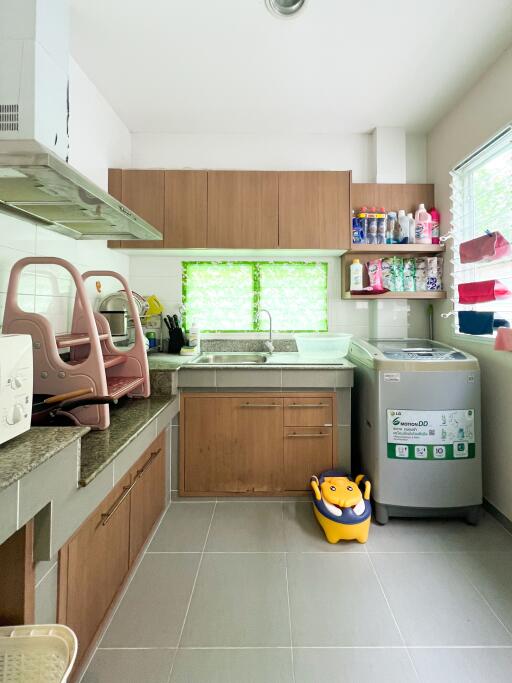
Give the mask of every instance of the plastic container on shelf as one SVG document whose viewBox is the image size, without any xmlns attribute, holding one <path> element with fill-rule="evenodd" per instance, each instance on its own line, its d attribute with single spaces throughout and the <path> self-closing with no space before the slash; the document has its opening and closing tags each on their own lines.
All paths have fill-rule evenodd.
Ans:
<svg viewBox="0 0 512 683">
<path fill-rule="evenodd" d="M 377 244 L 377 217 L 376 208 L 373 206 L 367 214 L 367 244 Z"/>
<path fill-rule="evenodd" d="M 377 217 L 377 244 L 386 244 L 387 217 L 385 208 L 383 206 L 376 215 Z"/>
<path fill-rule="evenodd" d="M 361 243 L 367 243 L 368 239 L 367 240 L 368 224 L 368 214 L 367 207 L 363 206 L 360 210 L 357 215 L 357 219 L 359 224 L 359 228 L 361 237 Z"/>
<path fill-rule="evenodd" d="M 409 222 L 409 244 L 414 244 L 415 242 L 415 230 L 416 226 L 414 217 L 412 213 L 407 213 L 407 218 Z"/>
<path fill-rule="evenodd" d="M 347 355 L 352 334 L 340 333 L 305 333 L 301 334 L 295 334 L 295 339 L 299 353 L 304 355 L 322 357 L 344 357 Z"/>
<path fill-rule="evenodd" d="M 355 258 L 352 262 L 350 269 L 350 291 L 359 291 L 363 289 L 363 267 L 359 259 Z"/>
<path fill-rule="evenodd" d="M 409 220 L 402 208 L 398 212 L 397 222 L 398 230 L 397 232 L 398 242 L 396 243 L 405 244 L 409 243 Z"/>
<path fill-rule="evenodd" d="M 54 624 L 40 625 L 9 626 L 0 628 L 0 682 L 5 683 L 66 683 L 75 661 L 77 652 L 77 639 L 73 631 L 66 626 Z"/>
<path fill-rule="evenodd" d="M 431 238 L 432 244 L 440 244 L 440 214 L 438 210 L 434 207 L 428 210 L 431 217 L 432 223 L 431 234 Z"/>
<path fill-rule="evenodd" d="M 416 243 L 425 244 L 432 244 L 432 217 L 426 210 L 424 204 L 420 204 L 415 215 L 415 239 Z"/>
</svg>

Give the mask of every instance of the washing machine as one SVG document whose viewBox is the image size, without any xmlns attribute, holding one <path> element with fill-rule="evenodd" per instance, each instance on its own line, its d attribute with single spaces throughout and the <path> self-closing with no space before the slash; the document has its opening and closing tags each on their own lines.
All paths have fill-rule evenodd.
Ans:
<svg viewBox="0 0 512 683">
<path fill-rule="evenodd" d="M 362 470 L 371 480 L 374 503 L 374 516 L 379 523 L 385 524 L 390 517 L 461 516 L 473 525 L 477 523 L 482 502 L 480 369 L 476 358 L 455 348 L 425 339 L 385 339 L 363 340 L 354 338 L 349 349 L 349 359 L 355 366 L 354 411 L 358 425 L 359 449 Z"/>
</svg>

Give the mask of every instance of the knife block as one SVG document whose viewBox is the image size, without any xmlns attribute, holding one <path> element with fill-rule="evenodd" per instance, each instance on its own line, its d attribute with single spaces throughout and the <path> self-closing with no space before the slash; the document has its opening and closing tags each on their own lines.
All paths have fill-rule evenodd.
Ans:
<svg viewBox="0 0 512 683">
<path fill-rule="evenodd" d="M 179 354 L 181 349 L 185 344 L 183 332 L 181 328 L 174 328 L 169 331 L 168 347 L 167 352 L 171 354 Z"/>
</svg>

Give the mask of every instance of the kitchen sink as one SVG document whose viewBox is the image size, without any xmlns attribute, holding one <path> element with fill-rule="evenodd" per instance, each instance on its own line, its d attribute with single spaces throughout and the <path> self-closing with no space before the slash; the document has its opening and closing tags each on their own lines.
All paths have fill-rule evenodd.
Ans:
<svg viewBox="0 0 512 683">
<path fill-rule="evenodd" d="M 210 353 L 200 355 L 198 359 L 192 362 L 195 364 L 208 364 L 229 365 L 252 364 L 261 364 L 266 363 L 268 359 L 268 355 L 264 353 Z"/>
</svg>

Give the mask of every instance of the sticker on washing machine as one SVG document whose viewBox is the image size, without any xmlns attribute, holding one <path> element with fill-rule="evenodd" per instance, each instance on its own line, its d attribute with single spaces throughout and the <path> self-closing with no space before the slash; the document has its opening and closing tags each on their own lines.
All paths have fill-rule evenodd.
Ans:
<svg viewBox="0 0 512 683">
<path fill-rule="evenodd" d="M 419 411 L 395 409 L 387 411 L 387 457 L 394 459 L 423 460 L 459 460 L 474 458 L 476 453 L 475 440 L 475 415 L 473 409 L 461 410 Z"/>
<path fill-rule="evenodd" d="M 400 382 L 401 378 L 400 373 L 384 373 L 383 378 L 385 383 L 386 382 Z"/>
</svg>

